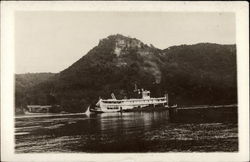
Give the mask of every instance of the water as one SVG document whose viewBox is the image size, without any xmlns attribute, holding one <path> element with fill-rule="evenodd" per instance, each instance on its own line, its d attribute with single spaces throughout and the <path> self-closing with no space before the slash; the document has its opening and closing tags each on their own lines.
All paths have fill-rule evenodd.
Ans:
<svg viewBox="0 0 250 162">
<path fill-rule="evenodd" d="M 194 151 L 199 152 L 208 152 L 221 151 L 230 152 L 238 150 L 238 128 L 236 123 L 170 123 L 168 111 L 162 111 L 160 112 L 139 112 L 117 113 L 89 114 L 91 115 L 79 114 L 59 115 L 44 117 L 46 116 L 38 116 L 34 117 L 28 116 L 17 116 L 15 124 L 16 126 L 15 131 L 16 153 L 47 152 L 63 152 L 67 153 L 74 152 L 127 152 L 190 152 Z"/>
</svg>

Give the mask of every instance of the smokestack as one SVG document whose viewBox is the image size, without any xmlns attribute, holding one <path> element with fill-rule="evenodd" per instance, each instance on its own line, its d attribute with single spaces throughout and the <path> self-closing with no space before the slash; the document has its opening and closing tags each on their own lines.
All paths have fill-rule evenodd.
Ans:
<svg viewBox="0 0 250 162">
<path fill-rule="evenodd" d="M 116 100 L 116 98 L 113 92 L 111 95 L 112 99 Z"/>
</svg>

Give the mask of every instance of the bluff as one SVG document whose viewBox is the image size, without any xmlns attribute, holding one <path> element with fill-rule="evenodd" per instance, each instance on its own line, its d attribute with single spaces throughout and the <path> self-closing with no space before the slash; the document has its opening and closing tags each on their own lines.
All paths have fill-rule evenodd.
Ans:
<svg viewBox="0 0 250 162">
<path fill-rule="evenodd" d="M 133 91 L 135 83 L 140 88 L 148 89 L 152 92 L 152 96 L 161 96 L 166 93 L 169 94 L 171 102 L 181 105 L 214 104 L 226 104 L 237 103 L 237 83 L 236 76 L 237 72 L 236 65 L 236 45 L 223 45 L 207 43 L 202 43 L 190 45 L 173 46 L 163 50 L 157 48 L 152 45 L 148 45 L 135 38 L 126 37 L 122 35 L 116 34 L 100 40 L 99 44 L 91 50 L 79 60 L 66 69 L 28 88 L 22 87 L 26 90 L 17 91 L 22 94 L 16 95 L 16 107 L 27 104 L 48 104 L 52 101 L 57 104 L 62 105 L 65 111 L 74 112 L 83 111 L 90 104 L 95 104 L 99 97 L 106 98 L 110 98 L 110 94 L 114 93 L 118 99 L 124 98 L 137 97 Z M 48 95 L 52 95 L 54 99 L 47 99 Z M 21 87 L 16 84 L 17 90 Z"/>
</svg>

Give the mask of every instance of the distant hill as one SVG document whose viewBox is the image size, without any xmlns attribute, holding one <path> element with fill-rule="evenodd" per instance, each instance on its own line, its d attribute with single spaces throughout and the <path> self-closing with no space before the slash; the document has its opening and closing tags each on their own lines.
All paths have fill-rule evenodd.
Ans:
<svg viewBox="0 0 250 162">
<path fill-rule="evenodd" d="M 162 80 L 162 84 L 166 87 L 173 97 L 173 100 L 177 103 L 187 104 L 191 105 L 198 104 L 222 104 L 237 103 L 237 81 L 236 52 L 236 45 L 223 45 L 207 43 L 199 43 L 201 44 L 190 45 L 174 46 L 163 50 L 162 59 L 165 63 L 163 69 L 164 80 Z"/>
<path fill-rule="evenodd" d="M 100 41 L 98 45 L 91 50 L 79 60 L 66 69 L 57 74 L 53 74 L 49 77 L 43 77 L 38 74 L 37 80 L 33 79 L 29 84 L 23 81 L 26 77 L 20 80 L 20 76 L 16 76 L 16 87 L 23 87 L 25 90 L 18 88 L 16 102 L 16 107 L 20 107 L 21 103 L 32 104 L 49 104 L 47 97 L 52 91 L 57 103 L 63 106 L 65 111 L 75 112 L 82 111 L 90 104 L 95 104 L 99 97 L 106 98 L 110 98 L 110 94 L 113 92 L 117 98 L 132 97 L 138 97 L 133 91 L 135 83 L 138 87 L 150 90 L 153 96 L 161 96 L 168 92 L 171 102 L 181 105 L 214 104 L 226 104 L 237 103 L 237 89 L 236 76 L 237 72 L 236 65 L 236 45 L 223 45 L 207 43 L 203 43 L 192 45 L 185 45 L 175 46 L 162 50 L 157 48 L 152 45 L 148 45 L 135 38 L 126 37 L 118 34 L 119 35 L 112 35 Z M 24 96 L 22 99 L 18 96 Z"/>
<path fill-rule="evenodd" d="M 21 106 L 25 106 L 27 103 L 28 98 L 29 100 L 30 93 L 33 88 L 34 90 L 36 86 L 42 83 L 43 84 L 47 83 L 45 82 L 56 75 L 54 74 L 56 73 L 27 73 L 25 74 L 15 74 L 15 101 L 16 109 L 20 107 Z M 15 111 L 19 111 L 21 110 L 17 110 Z"/>
<path fill-rule="evenodd" d="M 55 76 L 55 73 L 28 73 L 24 74 L 16 74 L 15 77 L 15 81 L 16 87 L 21 88 L 30 88 L 36 85 L 45 81 L 54 76 Z"/>
</svg>

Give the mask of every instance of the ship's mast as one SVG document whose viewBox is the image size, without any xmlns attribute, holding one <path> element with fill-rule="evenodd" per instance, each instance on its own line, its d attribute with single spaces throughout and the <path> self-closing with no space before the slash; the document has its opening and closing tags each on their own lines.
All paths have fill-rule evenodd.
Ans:
<svg viewBox="0 0 250 162">
<path fill-rule="evenodd" d="M 116 98 L 114 94 L 115 93 L 111 93 L 111 95 L 112 99 L 116 100 Z"/>
<path fill-rule="evenodd" d="M 169 100 L 168 93 L 165 94 L 167 105 L 169 105 Z"/>
<path fill-rule="evenodd" d="M 137 84 L 135 82 L 135 87 L 134 92 L 137 92 L 138 90 Z"/>
</svg>

